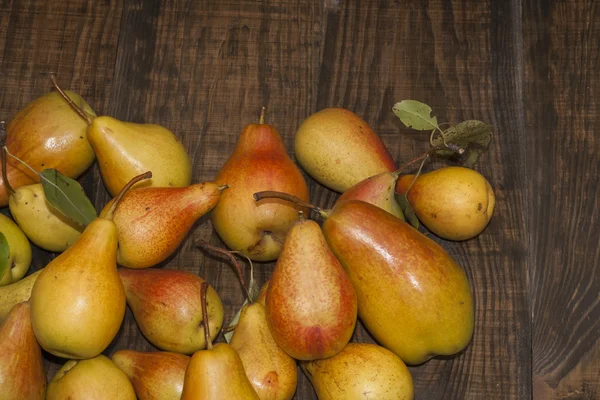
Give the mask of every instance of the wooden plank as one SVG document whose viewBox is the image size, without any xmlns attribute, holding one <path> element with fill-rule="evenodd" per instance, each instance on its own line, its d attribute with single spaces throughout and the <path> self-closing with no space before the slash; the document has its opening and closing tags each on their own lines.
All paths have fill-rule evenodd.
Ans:
<svg viewBox="0 0 600 400">
<path fill-rule="evenodd" d="M 552 2 L 540 1 L 525 2 L 523 17 L 526 83 L 524 87 L 529 144 L 527 169 L 529 173 L 529 242 L 531 251 L 532 343 L 534 399 L 600 399 L 600 278 L 597 273 L 600 262 L 600 158 L 598 154 L 600 147 L 600 52 L 600 10 L 596 1 L 573 0 Z"/>
<path fill-rule="evenodd" d="M 427 136 L 403 129 L 391 111 L 394 103 L 403 99 L 416 99 L 430 104 L 441 121 L 459 122 L 464 119 L 478 119 L 494 124 L 496 136 L 491 149 L 476 168 L 491 181 L 498 199 L 495 216 L 486 231 L 476 239 L 462 243 L 441 242 L 466 270 L 473 286 L 476 303 L 476 328 L 473 341 L 463 354 L 445 359 L 435 359 L 422 366 L 411 368 L 415 381 L 416 399 L 464 399 L 499 398 L 525 399 L 530 397 L 529 321 L 525 224 L 525 142 L 521 93 L 521 37 L 520 2 L 410 1 L 401 3 L 369 2 L 335 2 L 327 9 L 322 60 L 316 108 L 339 106 L 349 108 L 365 118 L 381 136 L 397 160 L 404 162 L 426 151 Z M 313 196 L 320 205 L 331 205 L 337 196 L 313 183 Z M 370 340 L 364 330 L 358 329 L 356 340 Z"/>
<path fill-rule="evenodd" d="M 102 112 L 108 108 L 119 30 L 122 5 L 118 2 L 62 2 L 10 1 L 0 3 L 0 109 L 0 120 L 9 120 L 21 108 L 34 99 L 52 90 L 47 73 L 51 71 L 55 72 L 60 85 L 81 94 L 97 112 Z M 98 176 L 95 165 L 79 179 L 88 195 L 93 199 L 97 191 Z M 30 273 L 43 267 L 55 256 L 32 245 L 34 254 Z M 65 361 L 45 353 L 45 365 L 49 379 Z"/>
<path fill-rule="evenodd" d="M 193 182 L 212 180 L 233 149 L 245 124 L 257 122 L 261 106 L 267 106 L 267 122 L 275 126 L 283 136 L 288 152 L 292 154 L 293 134 L 303 118 L 313 111 L 317 73 L 319 30 L 321 11 L 319 5 L 309 1 L 223 1 L 197 2 L 191 1 L 151 2 L 141 1 L 126 1 L 116 64 L 115 84 L 112 89 L 110 114 L 127 121 L 159 123 L 174 131 L 186 146 L 193 162 Z M 225 321 L 229 322 L 244 301 L 238 278 L 223 258 L 195 249 L 192 243 L 198 238 L 222 245 L 214 233 L 208 217 L 203 217 L 173 257 L 163 267 L 194 272 L 206 279 L 219 293 L 225 308 Z M 109 354 L 119 348 L 154 349 L 140 333 L 130 312 L 119 336 L 108 350 Z M 255 276 L 261 284 L 269 278 L 274 263 L 257 264 Z M 304 377 L 299 384 L 296 399 L 307 399 L 312 397 L 312 387 Z M 96 201 L 102 205 L 108 198 L 100 195 Z"/>
</svg>

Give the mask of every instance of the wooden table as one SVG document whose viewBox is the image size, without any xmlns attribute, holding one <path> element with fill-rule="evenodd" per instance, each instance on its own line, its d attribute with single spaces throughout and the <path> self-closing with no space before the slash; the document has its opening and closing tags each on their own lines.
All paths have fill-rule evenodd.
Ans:
<svg viewBox="0 0 600 400">
<path fill-rule="evenodd" d="M 141 1 L 41 1 L 0 0 L 0 119 L 9 120 L 23 105 L 52 89 L 46 72 L 54 70 L 61 85 L 83 95 L 98 113 L 129 121 L 159 123 L 172 129 L 182 139 L 194 163 L 194 182 L 211 180 L 232 150 L 244 125 L 256 121 L 261 107 L 266 105 L 268 122 L 279 128 L 291 155 L 295 130 L 306 116 L 327 106 L 345 106 L 365 118 L 379 134 L 399 164 L 426 150 L 426 136 L 404 128 L 390 110 L 396 101 L 415 98 L 432 106 L 440 121 L 483 120 L 495 126 L 492 146 L 476 167 L 494 186 L 498 203 L 494 217 L 483 235 L 463 243 L 441 242 L 466 270 L 476 296 L 476 326 L 473 341 L 465 352 L 453 358 L 434 360 L 413 369 L 417 399 L 600 399 L 600 227 L 600 6 L 594 0 L 380 1 Z M 203 218 L 165 267 L 194 271 L 209 280 L 223 299 L 228 321 L 244 299 L 233 271 L 221 260 L 194 249 L 193 240 L 201 238 L 220 244 L 207 218 Z M 151 349 L 128 312 L 123 329 L 106 354 L 121 348 Z M 98 210 L 107 202 L 108 196 L 95 165 L 81 180 Z M 338 196 L 309 179 L 312 202 L 329 207 Z M 317 398 L 302 373 L 296 399 Z M 52 256 L 37 249 L 34 270 L 43 267 Z M 47 371 L 50 377 L 65 360 L 48 357 Z M 267 280 L 274 264 L 258 267 L 259 282 Z M 371 341 L 360 325 L 354 340 Z"/>
</svg>

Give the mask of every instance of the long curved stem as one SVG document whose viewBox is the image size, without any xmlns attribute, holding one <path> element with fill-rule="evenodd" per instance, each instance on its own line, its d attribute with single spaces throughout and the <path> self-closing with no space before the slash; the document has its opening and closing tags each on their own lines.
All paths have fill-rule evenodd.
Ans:
<svg viewBox="0 0 600 400">
<path fill-rule="evenodd" d="M 25 166 L 36 175 L 40 176 L 39 175 L 39 173 L 28 164 L 27 163 L 11 153 L 10 152 L 6 146 L 3 146 L 3 151 L 10 156 L 18 161 Z"/>
<path fill-rule="evenodd" d="M 144 173 L 136 176 L 131 179 L 121 190 L 113 202 L 109 210 L 103 215 L 101 217 L 112 220 L 114 212 L 118 204 L 127 191 L 134 185 L 140 181 L 146 179 L 152 178 L 152 171 L 148 171 Z"/>
<path fill-rule="evenodd" d="M 415 182 L 419 176 L 421 172 L 423 166 L 426 160 L 429 156 L 429 154 L 421 163 L 419 168 L 415 176 L 404 194 L 406 197 L 408 194 L 408 193 Z M 408 201 L 408 196 L 407 199 Z"/>
<path fill-rule="evenodd" d="M 53 72 L 50 72 L 49 75 L 51 80 L 54 87 L 69 105 L 80 117 L 86 121 L 89 126 L 93 122 L 93 118 L 80 107 L 72 101 L 68 95 L 59 87 L 57 83 Z"/>
<path fill-rule="evenodd" d="M 197 246 L 205 248 L 225 255 L 229 257 L 233 263 L 239 278 L 245 294 L 250 304 L 254 302 L 252 299 L 247 286 L 244 280 L 242 269 L 234 255 L 229 251 L 212 245 L 202 240 L 198 240 L 195 242 Z"/>
<path fill-rule="evenodd" d="M 426 159 L 430 156 L 430 151 L 426 152 L 420 156 L 404 164 L 391 174 L 395 177 L 396 179 L 404 169 L 413 164 L 421 160 Z"/>
<path fill-rule="evenodd" d="M 287 201 L 295 204 L 301 207 L 306 208 L 312 211 L 319 213 L 322 217 L 327 218 L 329 211 L 321 208 L 309 203 L 304 201 L 296 196 L 286 193 L 274 191 L 261 191 L 253 194 L 255 201 L 259 201 L 265 199 L 271 198 L 275 198 Z"/>
<path fill-rule="evenodd" d="M 203 325 L 205 336 L 206 345 L 208 350 L 212 350 L 213 346 L 210 336 L 209 319 L 208 320 L 207 303 L 206 299 L 208 288 L 209 286 L 207 282 L 202 282 L 201 287 L 201 305 L 203 316 Z"/>
<path fill-rule="evenodd" d="M 7 150 L 6 146 L 3 146 L 2 151 L 2 173 L 3 181 L 9 194 L 14 194 L 15 192 L 11 185 L 10 184 L 8 179 L 7 168 Z"/>
</svg>

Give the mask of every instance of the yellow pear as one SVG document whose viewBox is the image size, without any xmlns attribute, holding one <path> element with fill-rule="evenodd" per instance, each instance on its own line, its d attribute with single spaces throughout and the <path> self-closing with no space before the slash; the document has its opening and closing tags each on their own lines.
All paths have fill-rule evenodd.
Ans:
<svg viewBox="0 0 600 400">
<path fill-rule="evenodd" d="M 372 176 L 385 172 L 391 172 L 396 169 L 392 158 L 382 141 L 364 120 L 349 110 L 341 108 L 326 108 L 310 116 L 304 120 L 298 129 L 295 136 L 295 156 L 300 165 L 315 179 L 320 183 L 337 192 L 343 192 L 358 183 Z"/>
<path fill-rule="evenodd" d="M 102 354 L 93 358 L 84 360 L 69 360 L 63 365 L 48 384 L 46 400 L 135 400 L 136 396 L 132 385 L 127 375 L 116 366 L 110 359 Z"/>
<path fill-rule="evenodd" d="M 72 245 L 80 236 L 83 228 L 67 218 L 50 205 L 46 200 L 42 184 L 39 183 L 30 185 L 22 186 L 9 195 L 9 205 L 12 216 L 30 240 L 36 245 L 46 250 L 53 252 L 62 252 Z"/>
<path fill-rule="evenodd" d="M 41 270 L 39 270 L 12 284 L 0 287 L 0 321 L 2 321 L 8 314 L 13 306 L 21 302 L 29 300 L 34 283 L 41 272 Z"/>
<path fill-rule="evenodd" d="M 0 231 L 4 234 L 9 250 L 8 261 L 7 265 L 8 267 L 0 278 L 0 286 L 8 285 L 17 281 L 26 275 L 31 263 L 32 257 L 31 247 L 29 242 L 23 232 L 13 220 L 3 214 L 0 214 Z"/>
<path fill-rule="evenodd" d="M 114 196 L 120 191 L 131 178 L 147 170 L 153 171 L 153 178 L 137 186 L 172 187 L 190 186 L 192 174 L 191 161 L 183 145 L 171 131 L 164 127 L 153 124 L 140 124 L 124 122 L 107 116 L 103 116 L 94 119 L 88 128 L 87 133 L 89 141 L 95 151 L 103 180 L 109 192 Z"/>
<path fill-rule="evenodd" d="M 201 399 L 222 400 L 242 399 L 247 400 L 260 400 L 257 394 L 246 375 L 243 364 L 238 354 L 231 345 L 224 343 L 219 343 L 213 346 L 210 337 L 210 329 L 204 328 L 205 334 L 207 349 L 197 351 L 191 358 L 186 370 L 181 400 L 197 400 Z M 201 299 L 204 318 L 204 327 L 209 327 L 206 309 L 206 293 L 209 285 L 203 281 L 201 288 Z"/>
<path fill-rule="evenodd" d="M 402 360 L 389 350 L 374 344 L 358 343 L 349 343 L 340 353 L 328 359 L 313 361 L 304 361 L 299 364 L 313 385 L 319 400 L 362 400 L 366 399 L 389 400 L 412 400 L 414 396 L 413 382 L 410 372 Z"/>
<path fill-rule="evenodd" d="M 485 177 L 471 169 L 463 167 L 446 167 L 420 175 L 408 191 L 407 198 L 420 221 L 432 232 L 442 238 L 458 241 L 470 239 L 481 233 L 488 224 L 493 214 L 495 206 L 495 197 L 493 189 Z M 401 194 L 405 194 L 414 179 L 415 175 L 405 175 L 398 180 L 396 191 Z"/>
<path fill-rule="evenodd" d="M 116 224 L 112 220 L 114 210 L 123 194 L 136 182 L 152 175 L 148 173 L 132 179 L 115 200 L 113 207 L 90 223 L 76 242 L 64 252 L 51 261 L 41 272 L 33 287 L 31 297 L 33 328 L 39 343 L 47 351 L 60 357 L 75 359 L 85 359 L 97 356 L 108 346 L 118 332 L 125 313 L 126 299 L 124 288 L 117 272 L 116 262 L 118 239 Z"/>
<path fill-rule="evenodd" d="M 268 327 L 265 306 L 257 301 L 245 306 L 242 310 L 240 317 L 231 339 L 230 344 L 237 352 L 243 364 L 246 375 L 261 400 L 279 400 L 292 399 L 297 385 L 297 370 L 295 360 L 286 354 L 276 343 Z"/>
<path fill-rule="evenodd" d="M 95 153 L 104 183 L 111 195 L 116 196 L 130 180 L 146 171 L 153 171 L 152 178 L 135 186 L 174 187 L 190 186 L 192 171 L 191 161 L 183 145 L 170 129 L 154 124 L 143 124 L 124 122 L 108 116 L 96 117 L 82 109 L 65 95 L 53 80 L 54 87 L 63 95 L 63 99 L 71 106 L 88 125 L 86 132 L 88 140 Z"/>
</svg>

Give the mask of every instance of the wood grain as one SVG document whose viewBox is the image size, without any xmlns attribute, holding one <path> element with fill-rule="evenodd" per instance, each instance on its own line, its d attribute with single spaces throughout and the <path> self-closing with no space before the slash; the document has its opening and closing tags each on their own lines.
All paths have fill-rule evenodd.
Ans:
<svg viewBox="0 0 600 400">
<path fill-rule="evenodd" d="M 26 103 L 51 90 L 46 72 L 55 71 L 62 86 L 81 93 L 97 112 L 128 121 L 155 123 L 168 127 L 184 142 L 193 162 L 193 182 L 210 181 L 233 150 L 243 126 L 257 120 L 261 106 L 267 107 L 267 121 L 279 130 L 292 158 L 294 133 L 304 118 L 325 107 L 340 106 L 356 112 L 376 130 L 399 165 L 427 150 L 427 135 L 405 129 L 391 111 L 393 104 L 405 98 L 429 103 L 439 120 L 456 123 L 464 119 L 478 119 L 494 125 L 494 141 L 476 167 L 493 185 L 498 202 L 492 222 L 480 236 L 467 242 L 449 242 L 435 238 L 464 267 L 472 285 L 476 306 L 476 327 L 472 342 L 463 353 L 412 367 L 417 399 L 600 399 L 600 285 L 597 272 L 600 261 L 599 123 L 600 107 L 600 10 L 594 0 L 521 1 L 430 0 L 380 1 L 297 0 L 145 1 L 141 0 L 44 2 L 40 0 L 0 1 L 0 120 L 7 120 Z M 206 216 L 198 222 L 177 252 L 159 267 L 193 271 L 209 281 L 223 300 L 227 322 L 244 302 L 238 279 L 223 257 L 193 248 L 199 238 L 223 246 Z M 129 310 L 121 330 L 105 354 L 124 348 L 151 350 Z M 98 210 L 110 199 L 95 165 L 80 180 Z M 330 207 L 339 196 L 307 177 L 313 204 Z M 295 399 L 317 399 L 310 384 L 299 369 L 300 380 Z M 255 276 L 261 284 L 269 278 L 275 263 L 257 264 Z M 43 267 L 54 255 L 35 248 L 34 270 Z M 46 355 L 49 378 L 65 361 Z M 352 340 L 374 342 L 360 322 Z M 427 171 L 445 164 L 437 162 L 425 166 Z"/>
<path fill-rule="evenodd" d="M 600 155 L 600 138 L 598 134 L 600 127 L 600 9 L 595 1 L 546 2 L 534 1 L 527 4 L 524 12 L 525 84 L 526 113 L 528 130 L 529 212 L 528 216 L 530 257 L 532 314 L 532 364 L 535 399 L 600 399 L 600 278 L 597 273 L 600 262 Z"/>
</svg>

